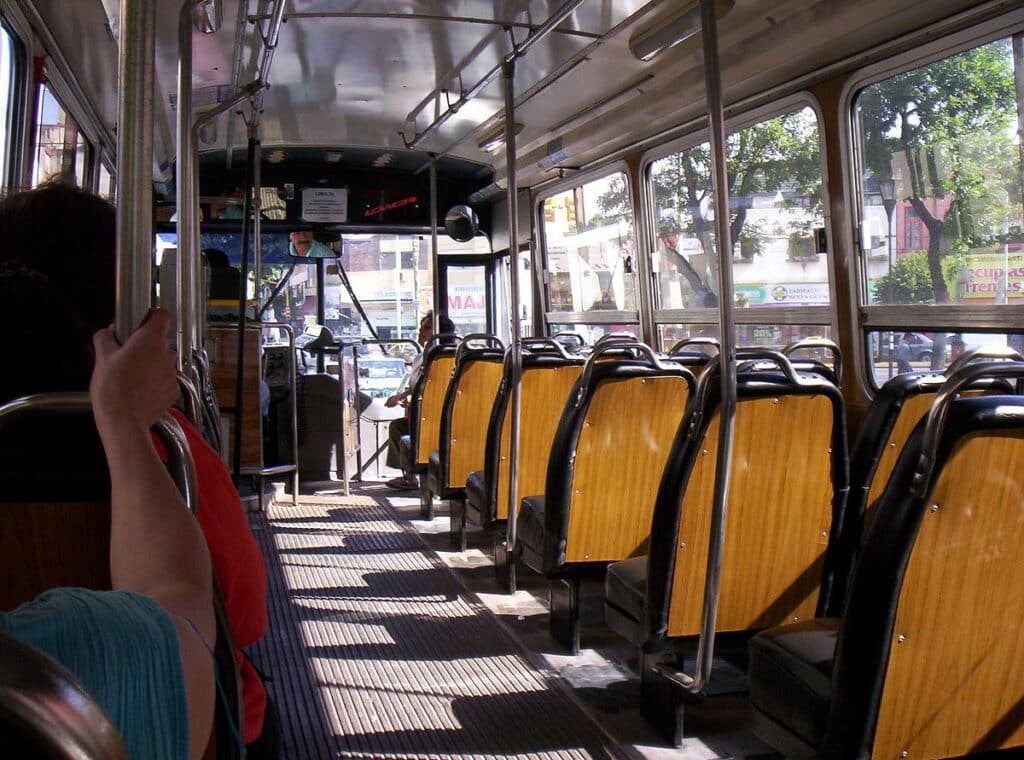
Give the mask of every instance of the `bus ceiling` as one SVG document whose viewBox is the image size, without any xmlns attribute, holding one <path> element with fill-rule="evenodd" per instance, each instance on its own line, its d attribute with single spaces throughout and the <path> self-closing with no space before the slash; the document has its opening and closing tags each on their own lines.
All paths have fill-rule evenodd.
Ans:
<svg viewBox="0 0 1024 760">
<path fill-rule="evenodd" d="M 566 6 L 566 2 L 474 2 L 462 17 L 433 12 L 434 6 L 381 1 L 366 11 L 341 10 L 335 1 L 287 3 L 262 102 L 260 138 L 267 148 L 298 146 L 372 146 L 398 164 L 409 144 L 428 154 L 449 155 L 495 168 L 495 181 L 504 184 L 503 145 L 491 138 L 503 127 L 501 83 L 496 77 L 470 99 L 463 96 Z M 517 185 L 527 188 L 549 180 L 562 168 L 587 166 L 625 148 L 695 123 L 705 112 L 699 36 L 691 23 L 695 2 L 660 2 L 656 0 L 584 0 L 516 62 Z M 948 19 L 963 26 L 976 21 L 998 5 L 970 0 L 933 0 L 894 14 L 891 1 L 871 0 L 837 4 L 824 0 L 782 4 L 758 0 L 725 0 L 719 4 L 723 87 L 727 106 L 828 69 L 908 32 Z M 11 0 L 28 9 L 50 36 L 51 57 L 75 82 L 107 129 L 113 131 L 117 111 L 112 85 L 118 47 L 107 28 L 117 29 L 118 0 L 65 3 Z M 275 2 L 222 1 L 219 30 L 207 35 L 193 28 L 192 99 L 197 116 L 260 76 Z M 178 19 L 183 0 L 157 0 L 155 146 L 158 183 L 170 181 L 174 151 Z M 247 134 L 240 118 L 225 114 L 205 128 L 197 149 L 217 152 L 230 165 Z M 813 22 L 815 34 L 806 35 L 807 22 Z"/>
</svg>

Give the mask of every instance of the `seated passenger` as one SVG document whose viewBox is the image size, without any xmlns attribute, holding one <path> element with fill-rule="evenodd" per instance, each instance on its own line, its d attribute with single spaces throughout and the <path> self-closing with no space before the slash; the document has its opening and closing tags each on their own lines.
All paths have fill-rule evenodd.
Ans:
<svg viewBox="0 0 1024 760">
<path fill-rule="evenodd" d="M 17 366 L 31 371 L 5 372 L 0 379 L 0 403 L 35 392 L 86 390 L 92 366 L 91 347 L 86 336 L 111 324 L 114 318 L 116 257 L 115 209 L 103 199 L 68 185 L 48 184 L 34 190 L 15 194 L 0 201 L 0 276 L 15 279 L 0 285 L 0 299 L 11 314 L 20 314 L 14 336 L 4 345 Z M 267 630 L 266 579 L 263 557 L 251 533 L 241 501 L 223 461 L 182 415 L 176 415 L 188 439 L 197 474 L 199 523 L 205 535 L 223 595 L 236 647 L 242 648 L 257 642 Z M 265 688 L 250 661 L 237 651 L 245 713 L 243 732 L 251 760 L 280 755 L 275 729 L 259 744 L 266 713 L 273 724 L 273 708 L 267 706 Z M 47 312 L 64 300 L 69 315 L 64 326 L 47 326 Z M 24 292 L 25 283 L 33 283 L 40 295 L 30 299 Z"/>
<path fill-rule="evenodd" d="M 178 394 L 174 359 L 165 342 L 170 320 L 165 312 L 155 310 L 148 321 L 120 348 L 110 328 L 95 334 L 96 365 L 90 389 L 96 425 L 107 456 L 111 480 L 110 574 L 114 591 L 96 591 L 80 588 L 53 589 L 8 613 L 0 613 L 0 628 L 51 656 L 78 678 L 111 717 L 131 757 L 174 760 L 201 759 L 208 742 L 215 704 L 212 647 L 216 634 L 212 599 L 211 562 L 200 530 L 152 445 L 149 429 Z"/>
</svg>

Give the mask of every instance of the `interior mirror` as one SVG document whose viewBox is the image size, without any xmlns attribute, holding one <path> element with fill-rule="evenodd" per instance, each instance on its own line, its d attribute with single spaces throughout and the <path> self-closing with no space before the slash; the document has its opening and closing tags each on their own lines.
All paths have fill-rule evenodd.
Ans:
<svg viewBox="0 0 1024 760">
<path fill-rule="evenodd" d="M 450 208 L 445 217 L 444 223 L 447 234 L 454 240 L 458 242 L 468 242 L 474 238 L 478 231 L 478 219 L 473 209 L 465 205 L 457 205 Z"/>
</svg>

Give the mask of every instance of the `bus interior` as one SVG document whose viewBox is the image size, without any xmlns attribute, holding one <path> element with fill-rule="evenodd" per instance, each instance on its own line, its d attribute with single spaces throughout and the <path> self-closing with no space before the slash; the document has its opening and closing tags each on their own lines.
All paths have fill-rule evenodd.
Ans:
<svg viewBox="0 0 1024 760">
<path fill-rule="evenodd" d="M 1024 657 L 1020 636 L 1024 418 L 1024 6 L 1007 0 L 462 0 L 0 0 L 0 172 L 6 193 L 63 181 L 107 198 L 119 212 L 117 332 L 127 336 L 153 304 L 172 312 L 185 412 L 230 469 L 267 568 L 269 629 L 247 652 L 278 709 L 285 758 L 551 757 L 920 759 L 1017 757 L 1024 746 Z M 207 757 L 243 757 L 221 740 Z"/>
</svg>

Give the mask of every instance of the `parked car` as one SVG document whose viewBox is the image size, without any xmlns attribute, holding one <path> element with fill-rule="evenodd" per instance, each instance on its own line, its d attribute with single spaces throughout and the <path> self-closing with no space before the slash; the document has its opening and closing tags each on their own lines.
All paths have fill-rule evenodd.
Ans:
<svg viewBox="0 0 1024 760">
<path fill-rule="evenodd" d="M 397 392 L 408 370 L 406 363 L 402 358 L 381 356 L 374 356 L 360 357 L 358 364 L 359 368 L 359 390 L 376 398 L 386 398 Z"/>
<path fill-rule="evenodd" d="M 914 363 L 926 363 L 931 361 L 933 354 L 933 340 L 922 333 L 909 333 L 911 339 L 907 341 L 910 347 L 910 361 Z M 889 360 L 890 333 L 884 333 L 881 337 L 881 342 L 878 353 L 878 360 L 883 361 Z M 894 349 L 893 359 L 897 358 L 895 350 L 904 338 L 905 333 L 892 333 L 892 345 Z"/>
</svg>

